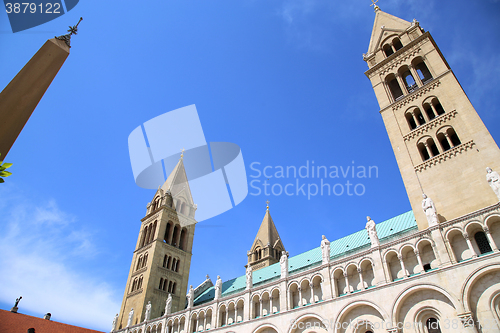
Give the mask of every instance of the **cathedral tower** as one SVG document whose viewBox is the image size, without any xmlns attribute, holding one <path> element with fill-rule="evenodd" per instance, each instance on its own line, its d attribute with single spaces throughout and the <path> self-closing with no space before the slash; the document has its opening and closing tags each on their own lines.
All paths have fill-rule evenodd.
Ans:
<svg viewBox="0 0 500 333">
<path fill-rule="evenodd" d="M 267 206 L 266 213 L 253 243 L 250 251 L 247 252 L 248 258 L 248 263 L 245 267 L 251 266 L 254 271 L 271 265 L 280 261 L 281 254 L 285 249 L 279 235 L 275 225 L 271 217 L 269 210 L 269 206 Z"/>
<path fill-rule="evenodd" d="M 420 230 L 429 227 L 421 205 L 423 192 L 434 201 L 440 222 L 456 218 L 498 202 L 497 198 L 486 182 L 486 166 L 500 171 L 500 150 L 475 110 L 429 32 L 425 32 L 416 20 L 409 22 L 383 12 L 375 5 L 375 19 L 368 52 L 363 56 L 370 69 L 365 73 L 371 82 L 380 107 L 380 111 Z"/>
<path fill-rule="evenodd" d="M 149 301 L 152 305 L 150 319 L 164 315 L 166 301 L 170 293 L 172 297 L 172 312 L 181 310 L 185 307 L 194 234 L 196 222 L 194 218 L 196 207 L 192 198 L 184 167 L 182 157 L 163 185 L 156 192 L 152 201 L 148 203 L 146 216 L 141 220 L 141 226 L 127 282 L 116 329 L 126 328 L 132 307 L 134 311 L 130 325 L 139 323 L 145 320 L 145 309 Z"/>
</svg>

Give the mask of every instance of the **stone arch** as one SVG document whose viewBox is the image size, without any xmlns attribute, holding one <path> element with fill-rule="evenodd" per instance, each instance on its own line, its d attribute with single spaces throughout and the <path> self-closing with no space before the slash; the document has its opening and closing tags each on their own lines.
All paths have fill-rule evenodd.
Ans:
<svg viewBox="0 0 500 333">
<path fill-rule="evenodd" d="M 360 276 L 358 270 L 358 266 L 356 263 L 352 262 L 346 266 L 346 270 L 345 271 L 347 274 L 347 281 L 349 285 L 348 290 L 351 292 L 357 291 L 362 289 Z"/>
<path fill-rule="evenodd" d="M 235 312 L 236 317 L 235 319 L 236 323 L 241 322 L 243 321 L 244 315 L 245 302 L 243 298 L 239 298 L 236 302 L 236 314 Z"/>
<path fill-rule="evenodd" d="M 331 275 L 333 279 L 333 283 L 334 295 L 336 297 L 338 297 L 346 293 L 348 293 L 347 292 L 344 275 L 344 271 L 342 267 L 337 267 L 332 271 Z"/>
<path fill-rule="evenodd" d="M 422 263 L 424 271 L 427 271 L 438 267 L 440 263 L 437 255 L 435 251 L 434 244 L 433 240 L 425 237 L 420 239 L 416 244 L 416 248 Z"/>
<path fill-rule="evenodd" d="M 415 253 L 415 249 L 413 245 L 411 244 L 404 244 L 400 249 L 400 254 L 402 257 L 403 262 L 405 267 L 405 275 L 411 276 L 420 273 L 422 269 L 421 268 L 418 261 L 417 257 Z"/>
<path fill-rule="evenodd" d="M 361 264 L 365 261 L 370 261 L 370 262 L 373 268 L 374 264 L 374 262 L 372 258 L 370 257 L 363 257 L 360 259 L 359 260 L 357 264 L 358 267 L 361 267 Z"/>
<path fill-rule="evenodd" d="M 369 258 L 362 258 L 358 264 L 359 269 L 360 268 L 363 279 L 363 286 L 365 289 L 368 288 L 375 286 L 376 282 L 375 280 L 374 265 L 373 261 Z"/>
<path fill-rule="evenodd" d="M 374 303 L 368 300 L 357 300 L 346 305 L 341 309 L 336 317 L 333 322 L 334 326 L 333 333 L 339 333 L 347 331 L 342 326 L 342 322 L 349 320 L 356 319 L 352 321 L 356 322 L 359 320 L 367 320 L 373 324 L 378 321 L 378 323 L 383 324 L 389 320 L 389 316 L 381 307 Z"/>
<path fill-rule="evenodd" d="M 287 333 L 307 333 L 311 332 L 324 333 L 328 333 L 327 328 L 329 323 L 320 316 L 314 313 L 308 313 L 298 317 L 294 321 L 290 326 Z M 310 330 L 312 326 L 315 330 Z"/>
<path fill-rule="evenodd" d="M 483 276 L 493 272 L 500 271 L 500 264 L 489 264 L 481 267 L 472 272 L 467 278 L 464 283 L 462 287 L 460 296 L 463 302 L 463 306 L 466 313 L 471 311 L 471 306 L 470 301 L 471 291 L 476 282 L 483 277 Z"/>
<path fill-rule="evenodd" d="M 262 309 L 261 311 L 263 316 L 265 316 L 269 315 L 271 310 L 270 307 L 271 303 L 270 298 L 270 294 L 268 290 L 265 290 L 265 291 L 261 293 L 261 297 L 260 298 Z"/>
<path fill-rule="evenodd" d="M 308 278 L 304 278 L 300 281 L 300 285 L 301 290 L 300 294 L 301 296 L 300 303 L 298 304 L 303 305 L 313 304 L 312 297 L 311 286 L 311 282 Z"/>
<path fill-rule="evenodd" d="M 267 323 L 259 326 L 252 332 L 255 333 L 280 333 L 280 331 L 276 326 L 272 324 Z"/>
<path fill-rule="evenodd" d="M 463 231 L 459 228 L 452 228 L 446 232 L 445 236 L 451 248 L 453 254 L 455 258 L 455 261 L 459 262 L 468 259 L 472 257 L 472 254 L 469 248 L 465 239 Z"/>
<path fill-rule="evenodd" d="M 484 219 L 484 224 L 487 229 L 485 229 L 485 231 L 487 230 L 491 235 L 491 239 L 492 237 L 495 246 L 497 249 L 500 245 L 500 214 L 491 214 Z M 492 246 L 493 248 L 493 243 Z"/>
<path fill-rule="evenodd" d="M 404 272 L 403 272 L 399 258 L 399 253 L 394 249 L 390 249 L 384 253 L 384 260 L 386 267 L 387 265 L 387 270 L 390 276 L 390 280 L 392 281 L 396 281 L 404 277 Z"/>
<path fill-rule="evenodd" d="M 452 294 L 448 291 L 441 287 L 433 284 L 418 284 L 409 287 L 402 291 L 396 298 L 393 304 L 391 318 L 392 322 L 396 327 L 397 323 L 410 322 L 414 321 L 418 311 L 425 307 L 430 307 L 439 308 L 444 312 L 449 313 L 444 317 L 453 318 L 458 313 L 463 313 L 463 307 L 456 296 Z M 416 295 L 415 300 L 411 301 L 412 306 L 404 308 L 406 300 L 409 300 Z M 404 318 L 400 318 L 401 312 L 406 309 Z M 450 306 L 446 310 L 446 305 Z M 437 302 L 439 305 L 435 306 Z"/>
</svg>

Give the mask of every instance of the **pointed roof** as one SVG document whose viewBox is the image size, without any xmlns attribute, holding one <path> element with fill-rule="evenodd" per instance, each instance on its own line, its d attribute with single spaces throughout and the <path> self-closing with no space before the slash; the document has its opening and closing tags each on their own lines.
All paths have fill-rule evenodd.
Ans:
<svg viewBox="0 0 500 333">
<path fill-rule="evenodd" d="M 273 248 L 279 241 L 284 249 L 284 247 L 280 238 L 279 234 L 270 214 L 269 209 L 267 209 L 266 213 L 263 219 L 255 239 L 251 248 L 253 250 L 259 243 L 263 248 L 269 243 Z"/>
<path fill-rule="evenodd" d="M 399 34 L 404 31 L 411 26 L 412 23 L 377 9 L 368 50 L 368 54 L 370 54 L 380 47 L 385 32 L 395 32 Z"/>
<path fill-rule="evenodd" d="M 172 197 L 175 197 L 181 195 L 186 198 L 189 204 L 193 205 L 194 203 L 191 193 L 182 157 L 181 158 L 173 170 L 170 174 L 165 182 L 160 188 L 165 191 L 170 190 Z"/>
</svg>

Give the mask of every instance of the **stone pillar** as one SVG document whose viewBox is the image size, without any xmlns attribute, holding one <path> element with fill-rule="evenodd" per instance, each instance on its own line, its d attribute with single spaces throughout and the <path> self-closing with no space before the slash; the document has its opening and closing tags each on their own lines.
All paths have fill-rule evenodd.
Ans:
<svg viewBox="0 0 500 333">
<path fill-rule="evenodd" d="M 409 275 L 409 274 L 406 269 L 405 266 L 402 255 L 398 255 L 398 259 L 399 259 L 402 271 L 405 277 L 408 277 Z"/>
<path fill-rule="evenodd" d="M 280 312 L 286 311 L 290 309 L 290 308 L 288 305 L 288 298 L 287 285 L 287 281 L 285 280 L 283 280 L 280 285 L 279 301 L 280 307 Z"/>
<path fill-rule="evenodd" d="M 343 272 L 344 278 L 345 278 L 345 282 L 347 290 L 347 294 L 350 294 L 351 293 L 350 288 L 348 277 L 348 273 L 347 272 Z"/>
<path fill-rule="evenodd" d="M 401 76 L 400 76 L 398 72 L 396 75 L 395 75 L 398 82 L 401 87 L 401 89 L 403 93 L 403 95 L 407 95 L 409 93 L 407 89 L 406 85 L 403 80 Z"/>
<path fill-rule="evenodd" d="M 357 269 L 359 276 L 361 287 L 362 290 L 365 290 L 366 289 L 364 285 L 364 282 L 362 273 L 362 269 L 358 267 Z"/>
<path fill-rule="evenodd" d="M 323 300 L 327 300 L 332 299 L 335 294 L 333 289 L 335 288 L 334 285 L 335 285 L 334 280 L 331 276 L 330 270 L 328 265 L 326 265 L 322 270 L 323 281 L 322 284 Z"/>
<path fill-rule="evenodd" d="M 472 254 L 472 258 L 474 258 L 478 257 L 478 256 L 474 249 L 469 237 L 468 233 L 464 233 L 463 235 L 465 239 L 469 249 L 470 250 Z"/>
<path fill-rule="evenodd" d="M 229 308 L 230 307 L 226 306 L 225 322 L 226 327 L 228 324 L 229 326 Z"/>
<path fill-rule="evenodd" d="M 419 251 L 418 250 L 414 250 L 414 252 L 417 258 L 419 266 L 420 266 L 422 274 L 424 272 L 425 272 L 421 258 L 419 254 Z"/>
<path fill-rule="evenodd" d="M 379 247 L 372 252 L 373 266 L 372 268 L 374 273 L 375 283 L 377 286 L 385 284 L 390 280 L 386 268 L 385 264 L 382 259 L 382 258 Z"/>
<path fill-rule="evenodd" d="M 420 78 L 417 71 L 416 71 L 414 67 L 410 65 L 409 68 L 411 73 L 415 80 L 415 81 L 419 87 L 422 87 L 423 85 L 423 83 Z"/>
<path fill-rule="evenodd" d="M 498 252 L 499 250 L 490 232 L 488 227 L 484 226 L 483 229 L 486 235 L 491 247 L 494 252 Z"/>
<path fill-rule="evenodd" d="M 310 304 L 314 304 L 314 286 L 311 282 L 310 287 L 311 296 L 310 299 Z"/>
<path fill-rule="evenodd" d="M 259 304 L 260 308 L 259 309 L 260 313 L 259 317 L 263 317 L 263 300 L 261 297 L 259 300 Z"/>
<path fill-rule="evenodd" d="M 273 310 L 273 298 L 270 294 L 269 298 L 270 306 L 270 310 L 269 314 L 273 314 L 274 313 Z"/>
<path fill-rule="evenodd" d="M 207 328 L 207 316 L 205 315 L 203 323 L 203 330 L 205 331 Z"/>
<path fill-rule="evenodd" d="M 243 316 L 243 320 L 246 321 L 250 320 L 251 316 L 251 306 L 250 291 L 248 291 L 244 296 L 244 301 Z"/>
<path fill-rule="evenodd" d="M 458 314 L 458 316 L 461 322 L 463 330 L 465 328 L 464 332 L 477 333 L 477 328 L 475 327 L 475 323 L 471 312 L 467 312 L 467 313 Z"/>
<path fill-rule="evenodd" d="M 450 147 L 450 149 L 454 147 L 454 146 L 448 134 L 448 133 L 445 132 L 444 135 Z"/>
<path fill-rule="evenodd" d="M 303 304 L 302 295 L 302 291 L 301 287 L 298 287 L 299 299 L 298 306 L 302 306 Z"/>
</svg>

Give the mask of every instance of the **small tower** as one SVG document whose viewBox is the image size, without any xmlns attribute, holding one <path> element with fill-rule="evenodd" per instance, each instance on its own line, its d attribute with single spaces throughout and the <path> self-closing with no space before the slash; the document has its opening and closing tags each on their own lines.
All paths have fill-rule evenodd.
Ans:
<svg viewBox="0 0 500 333">
<path fill-rule="evenodd" d="M 119 316 L 117 329 L 121 329 L 126 327 L 129 314 L 132 308 L 134 309 L 132 323 L 134 325 L 143 321 L 146 305 L 150 300 L 152 305 L 150 319 L 163 316 L 168 295 L 172 294 L 172 313 L 185 308 L 194 233 L 196 221 L 194 219 L 196 208 L 192 198 L 182 158 L 180 160 L 165 182 L 156 192 L 152 201 L 148 203 L 146 216 L 141 220 L 141 225 L 135 250 L 133 254 L 132 262 Z"/>
<path fill-rule="evenodd" d="M 269 201 L 267 201 L 267 206 L 266 213 L 257 234 L 250 251 L 247 252 L 248 258 L 248 263 L 245 267 L 251 266 L 254 271 L 271 265 L 278 262 L 282 253 L 285 249 L 269 211 Z"/>
<path fill-rule="evenodd" d="M 499 202 L 485 180 L 486 168 L 500 169 L 500 150 L 475 110 L 429 32 L 425 32 L 416 20 L 409 22 L 386 13 L 375 5 L 375 18 L 368 53 L 363 56 L 369 68 L 365 73 L 370 80 L 379 104 L 381 113 L 408 195 L 419 229 L 423 230 L 429 226 L 422 208 L 422 193 L 426 194 L 434 201 L 440 223 L 455 218 Z"/>
</svg>

